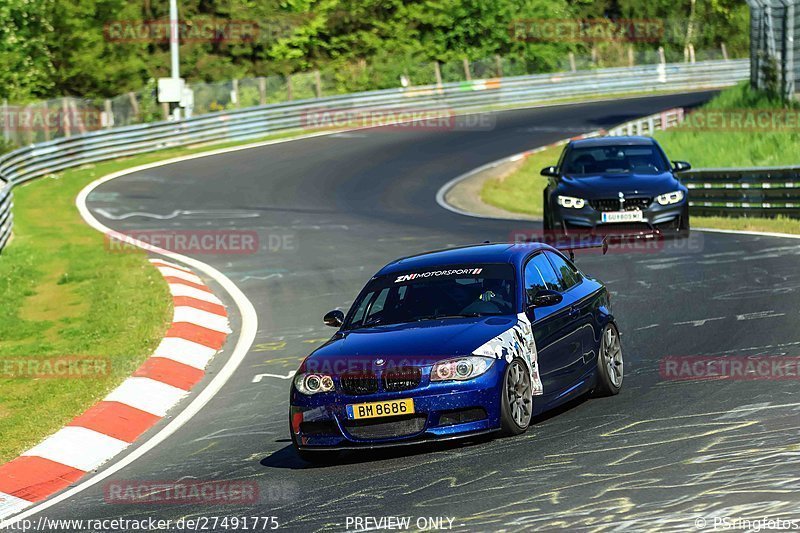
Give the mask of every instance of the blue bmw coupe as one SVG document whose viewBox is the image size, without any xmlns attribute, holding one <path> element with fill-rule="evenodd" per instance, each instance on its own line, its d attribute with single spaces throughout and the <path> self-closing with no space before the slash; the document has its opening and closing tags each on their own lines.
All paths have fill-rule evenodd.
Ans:
<svg viewBox="0 0 800 533">
<path fill-rule="evenodd" d="M 408 444 L 472 436 L 497 431 L 510 436 L 524 432 L 534 416 L 583 394 L 617 395 L 623 381 L 623 363 L 619 331 L 612 314 L 609 293 L 602 283 L 584 274 L 557 249 L 542 243 L 486 244 L 425 253 L 391 262 L 370 279 L 346 315 L 337 309 L 323 317 L 326 324 L 338 329 L 332 338 L 303 361 L 292 382 L 290 396 L 290 427 L 292 442 L 304 460 L 330 460 L 336 451 Z"/>
</svg>

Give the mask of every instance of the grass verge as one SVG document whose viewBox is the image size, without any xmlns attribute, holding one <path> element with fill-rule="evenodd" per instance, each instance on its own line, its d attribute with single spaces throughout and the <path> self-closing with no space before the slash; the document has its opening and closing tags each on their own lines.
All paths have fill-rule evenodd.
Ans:
<svg viewBox="0 0 800 533">
<path fill-rule="evenodd" d="M 0 464 L 12 459 L 57 430 L 102 398 L 133 372 L 154 350 L 171 321 L 172 307 L 167 286 L 158 272 L 151 267 L 144 252 L 113 253 L 106 250 L 103 236 L 83 222 L 74 204 L 78 192 L 95 179 L 124 169 L 173 157 L 255 142 L 251 140 L 173 149 L 72 169 L 27 183 L 14 189 L 14 237 L 0 256 L 0 415 Z M 80 378 L 48 378 L 31 375 L 53 361 L 78 357 L 108 362 L 107 371 L 91 372 Z M 291 136 L 297 132 L 268 136 L 259 141 Z"/>
<path fill-rule="evenodd" d="M 770 166 L 800 164 L 797 155 L 800 151 L 800 134 L 796 131 L 725 131 L 682 128 L 660 132 L 655 135 L 669 156 L 677 160 L 688 160 L 697 168 Z M 538 174 L 543 167 L 556 164 L 563 146 L 549 148 L 531 155 L 509 174 L 485 182 L 481 191 L 481 199 L 486 203 L 513 212 L 542 216 L 542 193 L 548 179 Z M 800 234 L 800 220 L 783 217 L 772 218 L 742 217 L 695 217 L 691 218 L 693 227 L 701 227 L 745 231 L 760 231 L 781 233 Z M 728 88 L 702 108 L 713 111 L 779 110 L 781 104 L 762 95 L 755 93 L 746 84 Z M 792 102 L 788 110 L 800 113 L 800 105 Z"/>
</svg>

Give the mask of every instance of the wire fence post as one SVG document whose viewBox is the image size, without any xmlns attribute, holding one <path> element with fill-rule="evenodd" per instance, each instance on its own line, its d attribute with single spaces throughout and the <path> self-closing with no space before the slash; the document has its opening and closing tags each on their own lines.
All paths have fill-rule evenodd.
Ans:
<svg viewBox="0 0 800 533">
<path fill-rule="evenodd" d="M 257 80 L 258 80 L 259 100 L 259 105 L 266 105 L 267 100 L 266 99 L 266 79 L 263 77 L 258 77 Z"/>
<path fill-rule="evenodd" d="M 441 72 L 440 65 L 438 61 L 435 61 L 434 64 L 435 73 L 436 81 L 436 85 L 438 90 L 441 90 L 443 85 Z"/>
<path fill-rule="evenodd" d="M 138 102 L 136 96 L 134 92 L 128 92 L 128 96 L 130 101 L 132 112 L 135 121 L 138 122 L 140 121 L 140 114 Z"/>
<path fill-rule="evenodd" d="M 7 99 L 3 99 L 2 109 L 3 119 L 3 134 L 5 143 L 8 144 L 10 143 L 10 125 L 9 108 Z"/>
<path fill-rule="evenodd" d="M 577 71 L 576 64 L 575 55 L 573 52 L 569 52 L 568 56 L 569 58 L 570 70 L 571 72 L 575 72 Z"/>
<path fill-rule="evenodd" d="M 496 76 L 499 78 L 503 78 L 503 70 L 502 59 L 499 55 L 495 55 Z"/>
<path fill-rule="evenodd" d="M 287 80 L 287 98 L 290 102 L 293 98 L 292 74 L 290 74 L 286 76 Z"/>
<path fill-rule="evenodd" d="M 113 115 L 113 111 L 110 99 L 105 99 L 104 103 L 105 117 L 106 124 L 105 125 L 106 129 L 110 129 L 113 127 L 114 119 Z"/>
<path fill-rule="evenodd" d="M 64 132 L 64 136 L 67 138 L 71 136 L 71 122 L 69 116 L 69 110 L 67 101 L 66 97 L 61 99 L 62 115 L 62 120 Z"/>
<path fill-rule="evenodd" d="M 466 81 L 471 81 L 472 79 L 470 68 L 470 65 L 468 60 L 465 56 L 462 61 Z"/>
<path fill-rule="evenodd" d="M 315 70 L 314 72 L 315 86 L 315 91 L 317 99 L 322 97 L 322 89 L 321 74 L 319 70 Z"/>
<path fill-rule="evenodd" d="M 44 137 L 45 141 L 49 141 L 51 137 L 50 127 L 49 112 L 49 107 L 46 99 L 43 103 L 43 129 Z"/>
</svg>

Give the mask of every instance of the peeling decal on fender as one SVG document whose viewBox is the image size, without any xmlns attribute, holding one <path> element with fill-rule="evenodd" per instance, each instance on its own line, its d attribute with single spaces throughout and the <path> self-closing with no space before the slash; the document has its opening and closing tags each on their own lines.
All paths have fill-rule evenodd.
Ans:
<svg viewBox="0 0 800 533">
<path fill-rule="evenodd" d="M 534 395 L 543 395 L 543 388 L 539 370 L 537 352 L 531 324 L 528 318 L 523 312 L 517 315 L 517 323 L 506 331 L 482 345 L 473 352 L 473 355 L 493 357 L 511 362 L 516 357 L 522 358 L 528 366 Z"/>
</svg>

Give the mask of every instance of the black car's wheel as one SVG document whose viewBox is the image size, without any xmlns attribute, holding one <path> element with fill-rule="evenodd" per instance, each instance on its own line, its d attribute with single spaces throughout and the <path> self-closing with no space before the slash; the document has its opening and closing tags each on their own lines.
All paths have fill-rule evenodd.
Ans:
<svg viewBox="0 0 800 533">
<path fill-rule="evenodd" d="M 623 380 L 623 361 L 620 337 L 619 332 L 615 324 L 610 323 L 603 330 L 599 353 L 597 360 L 597 384 L 594 391 L 596 396 L 606 396 L 618 394 L 621 388 Z"/>
<path fill-rule="evenodd" d="M 681 218 L 680 216 L 679 235 L 682 237 L 688 237 L 690 232 L 690 220 L 688 208 L 686 208 L 682 213 Z"/>
<path fill-rule="evenodd" d="M 501 394 L 501 422 L 503 435 L 517 435 L 526 431 L 530 423 L 533 407 L 532 388 L 530 374 L 524 363 L 519 359 L 514 359 L 506 369 Z"/>
<path fill-rule="evenodd" d="M 547 231 L 553 229 L 553 226 L 549 210 L 548 194 L 546 188 L 543 193 L 543 229 Z"/>
</svg>

